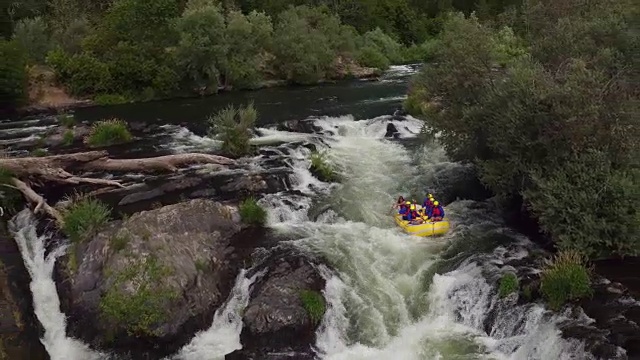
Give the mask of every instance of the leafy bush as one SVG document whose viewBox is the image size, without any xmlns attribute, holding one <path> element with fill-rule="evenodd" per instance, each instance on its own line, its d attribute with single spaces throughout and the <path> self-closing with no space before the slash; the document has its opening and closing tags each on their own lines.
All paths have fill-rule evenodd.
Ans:
<svg viewBox="0 0 640 360">
<path fill-rule="evenodd" d="M 201 4 L 196 1 L 189 1 L 182 15 L 176 22 L 176 30 L 180 36 L 176 51 L 179 65 L 183 70 L 183 75 L 190 84 L 195 87 L 208 89 L 209 92 L 216 92 L 220 82 L 221 65 L 228 50 L 224 35 L 225 29 L 224 17 L 219 7 L 211 2 L 205 2 Z"/>
<path fill-rule="evenodd" d="M 114 87 L 113 81 L 109 66 L 92 55 L 87 53 L 73 55 L 69 55 L 60 49 L 57 49 L 50 52 L 47 57 L 47 64 L 53 68 L 59 81 L 66 85 L 69 91 L 73 95 L 80 95 L 93 94 L 107 92 Z"/>
<path fill-rule="evenodd" d="M 509 272 L 509 273 L 504 274 L 500 280 L 499 287 L 499 297 L 505 297 L 510 294 L 518 291 L 519 287 L 518 277 L 513 273 Z"/>
<path fill-rule="evenodd" d="M 586 151 L 569 159 L 562 170 L 547 174 L 539 172 L 533 172 L 531 188 L 524 193 L 525 199 L 530 205 L 531 210 L 539 220 L 542 230 L 551 235 L 559 249 L 575 249 L 592 258 L 600 258 L 615 254 L 640 254 L 640 244 L 637 240 L 640 233 L 640 212 L 637 207 L 640 202 L 640 170 L 616 168 L 612 160 L 606 153 L 598 151 Z"/>
<path fill-rule="evenodd" d="M 44 19 L 40 17 L 30 18 L 20 20 L 16 25 L 14 31 L 13 40 L 24 48 L 30 62 L 38 64 L 43 64 L 46 56 L 50 48 L 49 30 Z"/>
<path fill-rule="evenodd" d="M 317 9 L 305 6 L 291 7 L 279 15 L 274 32 L 274 46 L 273 51 L 276 58 L 274 65 L 281 77 L 293 83 L 306 84 L 313 83 L 325 78 L 336 56 L 337 52 L 334 39 L 338 38 L 339 27 L 332 27 L 339 23 L 334 16 Z"/>
<path fill-rule="evenodd" d="M 370 46 L 360 48 L 357 54 L 357 60 L 359 64 L 364 66 L 377 68 L 384 70 L 388 68 L 390 64 L 389 60 L 378 48 Z"/>
<path fill-rule="evenodd" d="M 308 314 L 312 323 L 317 325 L 322 319 L 326 310 L 326 306 L 324 298 L 320 293 L 316 291 L 306 290 L 301 290 L 300 297 L 304 307 Z"/>
<path fill-rule="evenodd" d="M 27 90 L 28 78 L 26 68 L 26 57 L 23 50 L 19 45 L 12 41 L 8 42 L 4 40 L 0 39 L 0 67 L 0 109 L 13 109 L 25 104 L 27 97 Z"/>
<path fill-rule="evenodd" d="M 85 143 L 93 147 L 106 146 L 130 142 L 133 138 L 127 127 L 127 123 L 122 120 L 118 119 L 112 119 L 94 123 L 89 133 L 85 139 Z"/>
<path fill-rule="evenodd" d="M 63 231 L 73 243 L 78 243 L 87 239 L 95 234 L 99 228 L 108 222 L 110 218 L 110 208 L 98 200 L 90 198 L 77 198 L 72 201 L 71 205 L 62 211 L 62 215 L 64 220 Z"/>
<path fill-rule="evenodd" d="M 337 180 L 337 175 L 331 166 L 327 162 L 326 157 L 326 153 L 322 152 L 313 152 L 311 155 L 311 171 L 317 175 L 321 180 L 330 182 Z"/>
<path fill-rule="evenodd" d="M 241 202 L 239 208 L 239 212 L 243 222 L 252 225 L 256 225 L 261 226 L 265 224 L 267 219 L 267 213 L 265 209 L 257 203 L 257 201 L 253 198 L 248 198 Z"/>
<path fill-rule="evenodd" d="M 585 260 L 581 254 L 575 251 L 562 251 L 553 258 L 542 271 L 540 290 L 543 295 L 552 309 L 557 310 L 563 305 L 568 302 L 592 295 L 593 291 L 591 287 L 591 283 L 589 271 L 584 264 Z"/>
<path fill-rule="evenodd" d="M 376 49 L 386 58 L 392 63 L 396 64 L 403 62 L 402 51 L 402 45 L 385 33 L 379 28 L 374 29 L 376 30 L 369 31 L 362 36 L 361 45 L 364 48 L 371 48 Z"/>
<path fill-rule="evenodd" d="M 251 102 L 248 106 L 235 108 L 232 104 L 209 119 L 211 136 L 217 136 L 223 143 L 222 150 L 226 153 L 236 157 L 246 155 L 251 152 L 251 147 L 249 142 L 251 138 L 251 131 L 255 125 L 258 114 Z"/>
</svg>

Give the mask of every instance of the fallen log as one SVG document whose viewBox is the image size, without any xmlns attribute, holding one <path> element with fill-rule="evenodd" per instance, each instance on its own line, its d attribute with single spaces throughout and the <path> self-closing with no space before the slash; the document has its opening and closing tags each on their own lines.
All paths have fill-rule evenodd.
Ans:
<svg viewBox="0 0 640 360">
<path fill-rule="evenodd" d="M 0 168 L 9 171 L 13 177 L 8 185 L 20 191 L 26 200 L 36 205 L 34 213 L 43 210 L 56 220 L 59 224 L 63 226 L 63 218 L 59 211 L 47 204 L 45 199 L 34 191 L 29 184 L 40 183 L 44 181 L 72 184 L 91 184 L 120 187 L 124 187 L 120 182 L 113 180 L 76 176 L 68 171 L 74 170 L 87 171 L 113 171 L 134 172 L 177 171 L 180 166 L 209 163 L 207 164 L 230 165 L 235 164 L 235 160 L 221 156 L 196 153 L 179 154 L 137 159 L 111 159 L 106 151 L 91 151 L 87 152 L 39 157 L 9 158 L 0 158 Z"/>
</svg>

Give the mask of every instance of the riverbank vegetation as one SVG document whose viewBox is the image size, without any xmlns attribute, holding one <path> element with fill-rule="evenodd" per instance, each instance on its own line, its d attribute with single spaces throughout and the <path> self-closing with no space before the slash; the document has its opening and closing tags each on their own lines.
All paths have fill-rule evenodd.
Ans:
<svg viewBox="0 0 640 360">
<path fill-rule="evenodd" d="M 628 1 L 599 0 L 591 2 L 532 0 L 521 6 L 514 7 L 494 18 L 478 15 L 449 14 L 443 24 L 443 31 L 434 41 L 433 60 L 413 79 L 406 108 L 413 114 L 425 119 L 428 132 L 441 134 L 439 139 L 453 160 L 472 161 L 477 165 L 482 182 L 507 204 L 516 204 L 515 208 L 531 215 L 560 251 L 574 251 L 592 259 L 640 254 L 640 189 L 638 113 L 638 56 L 639 34 L 632 20 L 638 16 L 638 5 Z M 589 285 L 584 262 L 568 261 L 561 255 L 545 272 L 541 291 L 554 307 L 567 300 L 588 295 Z M 566 287 L 577 282 L 580 290 Z"/>
<path fill-rule="evenodd" d="M 427 65 L 412 83 L 411 104 L 418 102 L 424 105 L 420 112 L 434 132 L 441 132 L 440 140 L 453 159 L 476 162 L 483 182 L 503 200 L 519 200 L 539 222 L 541 229 L 552 237 L 558 248 L 579 250 L 592 258 L 637 254 L 640 250 L 640 213 L 637 208 L 640 198 L 640 185 L 637 106 L 637 48 L 640 38 L 629 21 L 639 12 L 631 3 L 602 0 L 591 2 L 569 1 L 562 5 L 542 0 L 537 0 L 503 15 L 499 21 L 483 23 L 478 17 L 453 14 L 445 22 L 436 53 L 436 63 Z"/>
<path fill-rule="evenodd" d="M 66 89 L 66 93 L 77 98 L 90 98 L 101 104 L 148 100 L 167 97 L 212 94 L 224 89 L 254 88 L 271 82 L 306 84 L 332 78 L 376 75 L 364 67 L 385 69 L 390 64 L 420 61 L 428 57 L 432 46 L 431 37 L 440 31 L 444 12 L 453 9 L 469 12 L 478 8 L 493 14 L 504 6 L 501 2 L 473 5 L 433 0 L 417 3 L 413 0 L 275 1 L 233 0 L 229 1 L 209 0 L 116 0 L 96 3 L 79 0 L 61 0 L 21 2 L 12 0 L 0 15 L 2 26 L 0 77 L 3 106 L 18 107 L 38 97 L 27 90 L 28 69 L 46 65 L 54 70 L 56 82 Z M 58 94 L 59 101 L 70 101 L 66 94 Z"/>
</svg>

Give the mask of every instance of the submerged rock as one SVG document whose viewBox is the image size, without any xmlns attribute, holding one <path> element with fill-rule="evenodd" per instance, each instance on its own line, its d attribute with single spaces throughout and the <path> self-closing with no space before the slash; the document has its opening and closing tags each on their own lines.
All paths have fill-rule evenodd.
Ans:
<svg viewBox="0 0 640 360">
<path fill-rule="evenodd" d="M 59 285 L 63 309 L 69 317 L 71 335 L 82 339 L 96 348 L 127 354 L 136 359 L 155 359 L 172 354 L 191 339 L 195 333 L 210 326 L 214 312 L 225 300 L 232 286 L 241 261 L 229 261 L 230 247 L 234 236 L 243 230 L 236 209 L 210 200 L 197 199 L 135 214 L 128 219 L 113 222 L 85 244 L 71 251 L 71 264 L 77 261 L 77 268 L 58 266 L 58 271 L 64 280 Z"/>
<path fill-rule="evenodd" d="M 309 134 L 318 133 L 322 132 L 322 128 L 316 125 L 314 119 L 303 119 L 301 120 L 291 120 L 282 122 L 277 125 L 277 130 L 282 131 L 294 132 L 299 133 L 305 133 Z"/>
<path fill-rule="evenodd" d="M 280 250 L 275 252 L 258 266 L 254 267 L 253 272 L 267 271 L 258 279 L 251 290 L 250 301 L 244 313 L 241 340 L 243 348 L 226 356 L 225 360 L 256 359 L 314 359 L 312 345 L 315 341 L 315 333 L 325 311 L 325 301 L 321 292 L 324 288 L 325 282 L 319 271 L 319 262 L 292 250 L 284 251 Z"/>
</svg>

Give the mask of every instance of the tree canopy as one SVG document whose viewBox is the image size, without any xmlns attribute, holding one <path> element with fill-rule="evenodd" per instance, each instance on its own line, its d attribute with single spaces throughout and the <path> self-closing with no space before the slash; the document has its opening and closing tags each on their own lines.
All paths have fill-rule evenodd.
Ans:
<svg viewBox="0 0 640 360">
<path fill-rule="evenodd" d="M 412 83 L 407 109 L 425 119 L 428 131 L 441 134 L 440 140 L 453 159 L 477 163 L 482 181 L 502 199 L 523 203 L 536 218 L 542 230 L 550 235 L 559 249 L 575 249 L 595 258 L 616 255 L 637 255 L 640 251 L 640 188 L 638 112 L 638 57 L 639 33 L 632 20 L 638 15 L 638 6 L 626 1 L 597 0 L 586 3 L 575 0 L 559 2 L 532 0 L 526 5 L 503 14 L 492 21 L 481 21 L 476 15 L 450 14 L 446 19 L 433 52 L 434 63 L 428 64 Z"/>
</svg>

